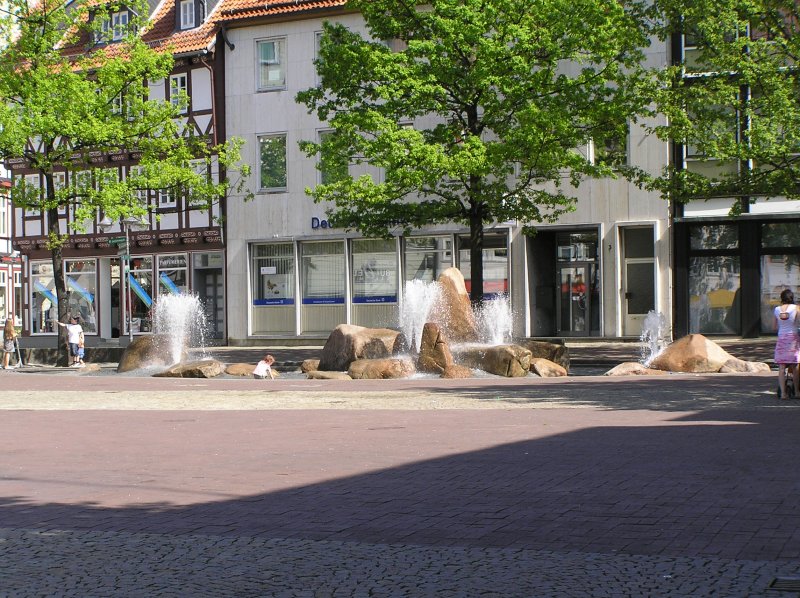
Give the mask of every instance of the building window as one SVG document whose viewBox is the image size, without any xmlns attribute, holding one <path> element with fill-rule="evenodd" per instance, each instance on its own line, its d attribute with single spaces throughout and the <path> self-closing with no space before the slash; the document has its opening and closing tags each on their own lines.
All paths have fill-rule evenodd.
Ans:
<svg viewBox="0 0 800 598">
<path fill-rule="evenodd" d="M 358 239 L 352 241 L 352 256 L 353 304 L 397 303 L 398 294 L 398 282 L 396 242 L 394 239 Z"/>
<path fill-rule="evenodd" d="M 175 106 L 181 114 L 185 114 L 188 109 L 189 100 L 188 93 L 188 76 L 185 72 L 180 74 L 172 75 L 170 78 L 170 100 L 173 106 Z"/>
<path fill-rule="evenodd" d="M 158 283 L 159 295 L 166 294 L 171 294 L 175 295 L 187 292 L 188 288 L 187 263 L 187 258 L 186 254 L 175 254 L 158 256 Z"/>
<path fill-rule="evenodd" d="M 761 225 L 761 325 L 761 332 L 775 334 L 777 329 L 773 311 L 775 306 L 780 305 L 780 293 L 788 288 L 794 292 L 796 300 L 800 295 L 800 222 L 772 222 Z"/>
<path fill-rule="evenodd" d="M 404 276 L 406 281 L 418 280 L 426 282 L 432 282 L 437 280 L 439 276 L 444 270 L 453 266 L 452 245 L 452 238 L 448 236 L 437 236 L 433 237 L 411 237 L 405 239 L 405 248 L 404 257 L 405 261 Z"/>
<path fill-rule="evenodd" d="M 45 261 L 31 263 L 31 329 L 33 334 L 50 333 L 54 332 L 54 323 L 58 318 L 57 299 L 53 274 L 52 263 Z"/>
<path fill-rule="evenodd" d="M 113 41 L 118 41 L 123 38 L 127 31 L 129 20 L 129 13 L 126 11 L 119 11 L 121 12 L 116 12 L 111 15 L 111 20 L 113 29 L 112 36 Z"/>
<path fill-rule="evenodd" d="M 7 301 L 7 273 L 4 271 L 0 271 L 0 309 L 2 310 L 0 313 L 4 320 L 10 313 L 9 309 L 9 305 Z"/>
<path fill-rule="evenodd" d="M 262 244 L 254 245 L 252 249 L 252 304 L 258 306 L 281 305 L 293 305 L 295 301 L 295 272 L 294 251 L 292 243 L 278 243 L 274 244 Z"/>
<path fill-rule="evenodd" d="M 260 157 L 260 189 L 267 191 L 284 191 L 287 186 L 287 174 L 286 170 L 287 166 L 286 151 L 286 135 L 270 135 L 259 137 Z"/>
<path fill-rule="evenodd" d="M 126 305 L 130 302 L 130 315 L 131 329 L 134 333 L 151 331 L 152 327 L 150 315 L 153 302 L 153 270 L 153 261 L 151 256 L 142 257 L 131 257 L 128 278 L 127 297 L 124 301 Z M 128 319 L 124 318 L 125 333 L 127 333 L 127 325 Z"/>
<path fill-rule="evenodd" d="M 176 207 L 176 201 L 174 193 L 170 189 L 162 188 L 157 191 L 158 205 L 158 209 L 170 209 Z"/>
<path fill-rule="evenodd" d="M 141 207 L 148 207 L 149 194 L 147 188 L 137 186 L 133 191 L 133 193 L 135 200 Z M 144 168 L 140 166 L 131 166 L 128 175 L 129 179 L 136 179 L 144 175 Z M 135 184 L 136 180 L 130 181 Z"/>
<path fill-rule="evenodd" d="M 335 134 L 333 131 L 321 131 L 319 134 L 319 142 L 321 146 L 321 150 L 319 160 L 320 184 L 331 184 L 342 180 L 347 177 L 349 173 L 347 160 L 340 160 L 338 155 L 334 155 L 328 144 L 332 141 Z"/>
<path fill-rule="evenodd" d="M 81 325 L 86 333 L 97 333 L 96 306 L 96 261 L 92 260 L 65 260 L 66 282 L 68 297 L 68 311 L 71 316 L 79 316 Z"/>
<path fill-rule="evenodd" d="M 277 89 L 285 87 L 286 78 L 285 65 L 286 65 L 285 54 L 286 40 L 282 38 L 278 39 L 266 40 L 257 42 L 258 66 L 258 91 Z"/>
<path fill-rule="evenodd" d="M 629 128 L 627 125 L 593 144 L 595 164 L 604 165 L 614 169 L 628 165 L 628 150 Z"/>
<path fill-rule="evenodd" d="M 308 305 L 321 305 L 344 304 L 345 294 L 345 260 L 344 243 L 340 241 L 326 241 L 322 242 L 308 242 L 301 245 L 302 290 L 303 304 Z"/>
<path fill-rule="evenodd" d="M 194 0 L 180 0 L 180 29 L 189 29 L 195 27 L 195 11 Z"/>
<path fill-rule="evenodd" d="M 0 236 L 4 237 L 8 237 L 8 221 L 9 217 L 8 202 L 8 197 L 4 194 L 0 194 Z"/>
<path fill-rule="evenodd" d="M 22 322 L 22 307 L 23 303 L 22 296 L 21 272 L 16 271 L 13 273 L 14 289 L 14 300 L 13 309 L 16 326 L 20 326 Z"/>
</svg>

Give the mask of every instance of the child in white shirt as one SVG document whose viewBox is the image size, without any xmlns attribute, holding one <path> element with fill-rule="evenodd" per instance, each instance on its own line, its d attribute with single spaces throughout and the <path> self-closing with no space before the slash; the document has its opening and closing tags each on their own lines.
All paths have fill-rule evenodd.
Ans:
<svg viewBox="0 0 800 598">
<path fill-rule="evenodd" d="M 271 366 L 275 361 L 274 357 L 270 354 L 266 354 L 258 363 L 253 372 L 253 377 L 256 379 L 264 379 L 268 376 L 272 379 L 274 379 L 274 373 L 271 368 Z"/>
</svg>

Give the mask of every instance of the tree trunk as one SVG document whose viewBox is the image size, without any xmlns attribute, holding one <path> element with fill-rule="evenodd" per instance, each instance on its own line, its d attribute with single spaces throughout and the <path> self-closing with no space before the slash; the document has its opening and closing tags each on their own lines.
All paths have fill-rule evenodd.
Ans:
<svg viewBox="0 0 800 598">
<path fill-rule="evenodd" d="M 484 230 L 482 212 L 479 207 L 474 207 L 470 213 L 470 298 L 474 307 L 479 305 L 482 301 L 483 297 L 484 276 L 483 261 Z"/>
<path fill-rule="evenodd" d="M 61 236 L 59 229 L 59 218 L 57 206 L 47 210 L 46 215 L 48 226 L 54 281 L 58 305 L 57 310 L 59 322 L 67 324 L 69 315 L 68 310 L 68 298 L 63 267 L 63 260 Z M 56 366 L 66 367 L 69 362 L 67 347 L 66 328 L 56 325 L 57 358 Z M 54 197 L 54 191 L 52 174 L 45 177 L 46 191 L 49 197 Z"/>
</svg>

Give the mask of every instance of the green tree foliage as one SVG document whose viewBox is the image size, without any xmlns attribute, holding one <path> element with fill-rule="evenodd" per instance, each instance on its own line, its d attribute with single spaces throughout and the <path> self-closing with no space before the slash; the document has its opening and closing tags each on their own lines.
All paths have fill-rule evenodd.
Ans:
<svg viewBox="0 0 800 598">
<path fill-rule="evenodd" d="M 118 42 L 97 44 L 96 40 L 108 41 L 107 16 L 124 7 L 118 3 L 107 4 L 77 0 L 5 0 L 0 23 L 0 160 L 21 159 L 42 176 L 43 188 L 27 186 L 20 177 L 12 190 L 15 206 L 44 214 L 48 229 L 59 308 L 59 321 L 65 321 L 68 303 L 62 266 L 62 244 L 70 233 L 82 230 L 96 220 L 98 213 L 113 219 L 145 215 L 149 207 L 139 200 L 141 190 L 166 189 L 185 195 L 194 206 L 207 208 L 222 199 L 230 187 L 240 188 L 247 170 L 233 166 L 239 161 L 240 140 L 214 147 L 208 138 L 194 136 L 182 128 L 178 118 L 182 103 L 147 98 L 147 82 L 168 77 L 174 61 L 170 53 L 153 51 L 138 35 L 147 25 L 147 2 L 124 2 L 132 17 Z M 78 172 L 91 169 L 92 156 L 124 151 L 140 156 L 139 169 L 124 180 L 106 176 L 100 168 L 94 171 L 95 184 Z M 59 211 L 73 214 L 67 236 L 59 230 Z M 208 175 L 206 167 L 213 164 L 228 177 L 214 182 Z M 67 185 L 57 174 L 67 170 Z"/>
<path fill-rule="evenodd" d="M 338 24 L 325 24 L 317 64 L 321 85 L 298 94 L 298 99 L 333 129 L 320 143 L 308 141 L 301 145 L 309 155 L 320 154 L 322 171 L 339 173 L 309 191 L 317 202 L 328 202 L 332 225 L 357 230 L 368 236 L 383 236 L 435 223 L 458 222 L 470 226 L 472 299 L 480 300 L 483 286 L 482 250 L 485 225 L 512 219 L 531 224 L 553 220 L 574 207 L 574 187 L 587 177 L 615 176 L 608 162 L 592 163 L 577 149 L 593 139 L 600 148 L 626 128 L 629 120 L 647 112 L 648 80 L 642 65 L 642 49 L 648 44 L 640 7 L 636 3 L 589 0 L 434 0 L 424 3 L 408 0 L 353 0 L 347 4 L 362 13 L 368 33 L 365 37 Z M 361 164 L 382 169 L 381 180 L 365 174 L 355 176 Z M 342 176 L 341 164 L 350 164 L 353 176 Z"/>
<path fill-rule="evenodd" d="M 683 56 L 662 72 L 663 84 L 655 99 L 658 109 L 667 117 L 667 124 L 653 129 L 660 138 L 684 144 L 692 166 L 684 170 L 679 160 L 658 177 L 642 176 L 646 184 L 679 201 L 717 197 L 743 198 L 734 205 L 734 214 L 756 198 L 781 196 L 796 198 L 800 195 L 800 75 L 797 66 L 800 60 L 800 8 L 794 0 L 659 0 L 655 5 L 654 22 L 658 23 L 658 32 L 665 40 L 685 34 L 686 46 Z"/>
</svg>

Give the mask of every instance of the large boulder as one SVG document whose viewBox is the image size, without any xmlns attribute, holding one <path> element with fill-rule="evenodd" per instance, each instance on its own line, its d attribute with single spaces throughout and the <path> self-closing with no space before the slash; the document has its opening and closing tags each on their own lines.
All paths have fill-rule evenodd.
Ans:
<svg viewBox="0 0 800 598">
<path fill-rule="evenodd" d="M 442 372 L 440 377 L 446 379 L 461 379 L 472 378 L 473 374 L 471 369 L 462 365 L 454 364 L 449 366 Z"/>
<path fill-rule="evenodd" d="M 306 373 L 319 370 L 319 366 L 320 360 L 318 359 L 306 359 L 301 363 L 300 368 L 301 372 Z"/>
<path fill-rule="evenodd" d="M 719 371 L 721 373 L 764 373 L 772 371 L 770 367 L 767 363 L 761 362 L 755 362 L 745 361 L 734 357 L 723 364 Z"/>
<path fill-rule="evenodd" d="M 677 340 L 669 345 L 649 364 L 649 368 L 675 372 L 698 373 L 707 373 L 718 372 L 724 364 L 734 358 L 717 344 L 700 334 L 691 334 Z"/>
<path fill-rule="evenodd" d="M 154 377 L 202 378 L 212 378 L 221 375 L 225 370 L 224 364 L 216 360 L 209 359 L 199 361 L 180 363 L 169 368 L 166 371 L 154 374 Z"/>
<path fill-rule="evenodd" d="M 155 366 L 168 366 L 174 363 L 171 352 L 170 339 L 165 335 L 154 334 L 138 336 L 127 346 L 121 357 L 117 367 L 117 372 L 122 373 Z M 187 353 L 184 349 L 181 361 L 185 360 Z"/>
<path fill-rule="evenodd" d="M 551 342 L 529 340 L 518 343 L 531 352 L 533 358 L 541 358 L 546 359 L 561 366 L 568 372 L 570 368 L 570 357 L 569 350 L 565 345 Z"/>
<path fill-rule="evenodd" d="M 253 372 L 256 366 L 254 364 L 242 363 L 232 363 L 227 366 L 225 370 L 226 374 L 231 376 L 248 377 L 252 377 Z"/>
<path fill-rule="evenodd" d="M 345 371 L 354 360 L 387 358 L 399 351 L 399 347 L 404 343 L 403 336 L 399 331 L 383 328 L 369 328 L 353 325 L 341 324 L 331 332 L 321 353 L 318 369 L 325 371 Z"/>
<path fill-rule="evenodd" d="M 424 324 L 416 366 L 419 371 L 433 373 L 441 373 L 454 364 L 453 357 L 448 344 L 444 338 L 438 324 L 431 322 Z"/>
<path fill-rule="evenodd" d="M 637 362 L 625 362 L 616 366 L 604 374 L 606 376 L 619 376 L 642 375 L 668 375 L 667 371 L 649 368 Z"/>
<path fill-rule="evenodd" d="M 530 370 L 542 377 L 562 377 L 567 376 L 568 372 L 565 368 L 558 364 L 545 358 L 538 357 L 530 359 Z"/>
<path fill-rule="evenodd" d="M 512 345 L 500 345 L 488 347 L 471 345 L 459 349 L 456 353 L 456 362 L 471 368 L 478 369 L 500 376 L 509 377 L 523 377 L 528 375 L 531 362 L 531 352 L 523 347 L 511 344 Z"/>
<path fill-rule="evenodd" d="M 429 319 L 440 325 L 447 339 L 451 343 L 476 342 L 479 338 L 478 329 L 462 273 L 454 266 L 443 271 L 437 279 L 440 286 L 440 297 L 433 309 Z"/>
<path fill-rule="evenodd" d="M 343 372 L 329 371 L 310 370 L 306 373 L 307 379 L 328 380 L 353 380 L 347 373 Z"/>
<path fill-rule="evenodd" d="M 409 377 L 415 373 L 415 368 L 413 363 L 410 359 L 396 358 L 387 358 L 383 359 L 360 359 L 352 362 L 347 372 L 350 377 L 354 379 L 390 379 L 405 378 Z"/>
</svg>

